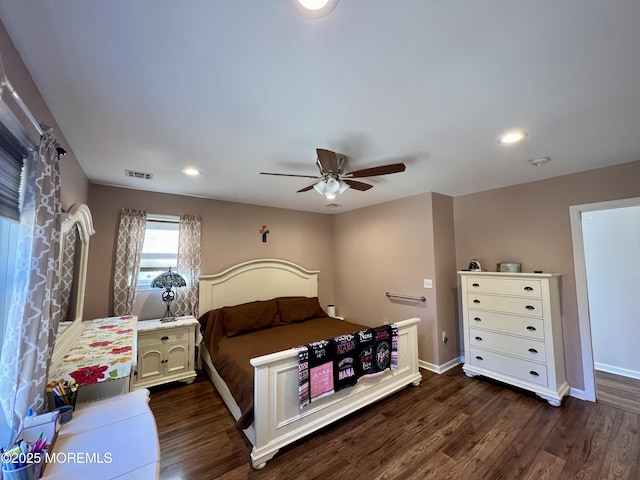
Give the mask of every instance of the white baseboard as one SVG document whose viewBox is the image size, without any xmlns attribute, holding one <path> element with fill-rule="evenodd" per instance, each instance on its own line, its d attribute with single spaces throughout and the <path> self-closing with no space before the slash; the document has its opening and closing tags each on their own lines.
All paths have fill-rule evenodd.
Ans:
<svg viewBox="0 0 640 480">
<path fill-rule="evenodd" d="M 594 366 L 595 370 L 601 371 L 609 373 L 627 377 L 636 379 L 640 379 L 640 372 L 638 371 L 623 368 L 605 364 L 597 362 L 594 362 Z"/>
<path fill-rule="evenodd" d="M 418 360 L 419 367 L 433 372 L 435 373 L 442 374 L 460 364 L 464 363 L 464 357 L 460 356 L 442 365 L 436 365 L 422 360 Z M 567 395 L 581 400 L 587 401 L 586 391 L 571 387 L 570 387 Z"/>
<path fill-rule="evenodd" d="M 442 365 L 436 365 L 422 360 L 418 360 L 419 367 L 439 374 L 445 373 L 447 371 L 462 363 L 461 357 L 457 357 L 449 361 Z"/>
</svg>

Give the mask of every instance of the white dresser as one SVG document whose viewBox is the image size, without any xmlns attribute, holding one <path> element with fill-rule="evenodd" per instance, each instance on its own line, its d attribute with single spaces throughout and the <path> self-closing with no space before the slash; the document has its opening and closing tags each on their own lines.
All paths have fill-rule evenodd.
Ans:
<svg viewBox="0 0 640 480">
<path fill-rule="evenodd" d="M 481 375 L 534 392 L 553 406 L 559 406 L 569 389 L 565 373 L 560 301 L 560 274 L 541 274 L 486 272 L 458 272 L 460 276 L 465 354 L 465 362 L 463 369 L 467 376 Z"/>
</svg>

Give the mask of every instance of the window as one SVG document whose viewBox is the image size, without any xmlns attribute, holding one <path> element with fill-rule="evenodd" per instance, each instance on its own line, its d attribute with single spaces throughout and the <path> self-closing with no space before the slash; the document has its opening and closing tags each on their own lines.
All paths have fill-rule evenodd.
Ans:
<svg viewBox="0 0 640 480">
<path fill-rule="evenodd" d="M 147 290 L 151 289 L 151 283 L 154 278 L 161 273 L 166 271 L 170 268 L 176 270 L 177 266 L 177 262 L 179 227 L 179 217 L 175 216 L 166 216 L 154 215 L 148 214 L 147 218 L 144 242 L 141 256 L 140 269 L 138 276 L 137 286 L 138 290 Z"/>
<path fill-rule="evenodd" d="M 11 300 L 13 281 L 13 274 L 15 267 L 16 256 L 19 227 L 19 223 L 0 217 L 0 316 L 2 320 L 0 324 L 0 352 L 2 348 L 2 340 L 4 336 L 4 329 L 5 319 L 8 317 Z"/>
<path fill-rule="evenodd" d="M 18 246 L 20 209 L 22 196 L 22 176 L 24 159 L 35 146 L 19 121 L 5 103 L 1 99 L 0 104 L 0 353 L 4 347 L 5 329 L 11 304 L 14 283 L 13 276 L 15 269 Z M 0 412 L 0 445 L 6 445 L 10 438 L 12 430 L 6 422 L 5 415 Z"/>
<path fill-rule="evenodd" d="M 0 100 L 0 353 L 2 349 L 5 323 L 8 317 L 13 289 L 13 274 L 15 267 L 18 245 L 20 211 L 22 195 L 22 176 L 24 160 L 35 146 L 19 121 L 5 103 Z"/>
</svg>

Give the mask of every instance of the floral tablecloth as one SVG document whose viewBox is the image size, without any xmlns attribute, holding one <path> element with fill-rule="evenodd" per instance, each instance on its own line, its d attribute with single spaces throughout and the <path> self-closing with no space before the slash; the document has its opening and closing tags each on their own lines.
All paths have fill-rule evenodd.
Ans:
<svg viewBox="0 0 640 480">
<path fill-rule="evenodd" d="M 56 369 L 50 372 L 49 380 L 74 380 L 80 386 L 93 384 L 130 376 L 134 352 L 134 341 L 137 334 L 136 328 L 137 316 L 123 316 L 98 319 L 87 322 L 76 344 L 71 347 Z"/>
</svg>

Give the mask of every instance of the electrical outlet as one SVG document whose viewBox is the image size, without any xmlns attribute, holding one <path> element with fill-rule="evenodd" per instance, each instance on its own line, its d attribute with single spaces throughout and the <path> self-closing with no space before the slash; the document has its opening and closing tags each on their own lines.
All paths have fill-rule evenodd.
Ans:
<svg viewBox="0 0 640 480">
<path fill-rule="evenodd" d="M 444 331 L 442 333 L 442 340 L 444 344 L 445 342 L 445 345 L 448 341 L 447 333 L 448 332 Z"/>
<path fill-rule="evenodd" d="M 432 279 L 424 279 L 424 288 L 433 288 L 433 283 Z"/>
</svg>

